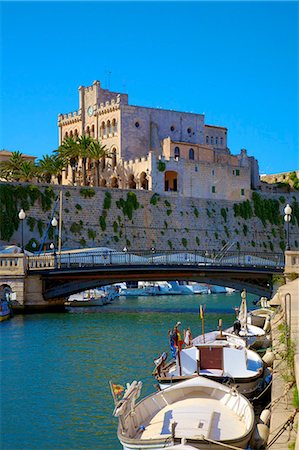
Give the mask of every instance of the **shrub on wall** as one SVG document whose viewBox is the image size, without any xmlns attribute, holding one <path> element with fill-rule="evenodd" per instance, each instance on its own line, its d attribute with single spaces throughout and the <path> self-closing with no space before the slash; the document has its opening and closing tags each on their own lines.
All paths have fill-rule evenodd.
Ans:
<svg viewBox="0 0 299 450">
<path fill-rule="evenodd" d="M 102 230 L 103 231 L 105 231 L 107 227 L 106 222 L 106 217 L 105 215 L 101 215 L 99 218 L 99 223 Z"/>
<path fill-rule="evenodd" d="M 71 226 L 70 227 L 70 231 L 74 234 L 80 234 L 82 230 L 83 226 L 84 225 L 80 225 L 82 224 L 80 223 L 73 222 Z"/>
<path fill-rule="evenodd" d="M 227 221 L 227 213 L 225 208 L 221 208 L 221 214 L 225 222 Z"/>
<path fill-rule="evenodd" d="M 87 232 L 88 236 L 89 239 L 94 241 L 96 237 L 96 232 L 94 230 L 90 229 L 89 228 Z"/>
<path fill-rule="evenodd" d="M 169 249 L 173 249 L 173 245 L 171 240 L 169 240 L 167 242 L 169 247 L 171 248 Z"/>
<path fill-rule="evenodd" d="M 110 192 L 106 192 L 105 195 L 103 204 L 103 208 L 107 210 L 109 210 L 111 206 L 111 201 L 112 197 Z"/>
<path fill-rule="evenodd" d="M 42 221 L 44 220 L 39 219 L 37 223 L 37 226 L 40 237 L 42 237 L 45 226 L 44 222 Z"/>
<path fill-rule="evenodd" d="M 80 195 L 85 198 L 92 198 L 95 194 L 95 190 L 92 188 L 84 188 L 80 189 Z"/>
<path fill-rule="evenodd" d="M 13 185 L 8 183 L 0 184 L 0 240 L 9 241 L 15 231 L 17 231 L 20 224 L 18 213 L 22 207 L 26 213 L 30 207 L 34 205 L 37 200 L 40 200 L 43 211 L 51 209 L 53 200 L 55 196 L 52 186 L 47 187 L 43 190 L 35 185 Z"/>
<path fill-rule="evenodd" d="M 158 204 L 157 203 L 160 199 L 160 195 L 156 193 L 154 194 L 153 195 L 150 200 L 150 204 L 154 205 Z"/>
<path fill-rule="evenodd" d="M 131 221 L 133 216 L 133 211 L 138 209 L 140 206 L 139 202 L 138 202 L 136 194 L 133 192 L 129 192 L 128 191 L 126 200 L 122 199 L 124 198 L 119 199 L 116 203 L 117 207 L 123 211 L 124 216 L 127 216 Z"/>
<path fill-rule="evenodd" d="M 165 171 L 166 167 L 166 163 L 160 160 L 159 160 L 157 164 L 158 171 L 163 172 Z"/>
<path fill-rule="evenodd" d="M 182 238 L 182 244 L 186 249 L 187 245 L 187 239 L 186 238 Z"/>
<path fill-rule="evenodd" d="M 194 214 L 198 219 L 199 216 L 199 212 L 197 208 L 195 206 L 193 211 L 194 213 Z"/>
<path fill-rule="evenodd" d="M 200 245 L 200 240 L 198 236 L 196 236 L 196 242 L 199 247 Z"/>
</svg>

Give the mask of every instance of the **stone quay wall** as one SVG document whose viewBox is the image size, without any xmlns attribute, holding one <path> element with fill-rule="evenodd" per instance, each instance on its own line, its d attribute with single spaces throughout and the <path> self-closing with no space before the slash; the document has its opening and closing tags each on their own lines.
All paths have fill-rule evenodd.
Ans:
<svg viewBox="0 0 299 450">
<path fill-rule="evenodd" d="M 253 201 L 249 201 L 253 216 L 244 218 L 235 210 L 241 202 L 209 200 L 179 197 L 177 193 L 168 192 L 163 195 L 155 195 L 152 191 L 73 187 L 52 185 L 53 197 L 59 196 L 59 190 L 63 191 L 62 220 L 62 249 L 69 249 L 89 247 L 108 247 L 121 251 L 125 246 L 129 251 L 148 250 L 154 247 L 158 250 L 206 250 L 218 253 L 225 244 L 232 245 L 230 250 L 271 253 L 271 252 L 283 252 L 286 241 L 286 226 L 282 220 L 277 224 L 263 220 L 255 214 Z M 43 208 L 41 200 L 37 199 L 26 211 L 26 218 L 24 222 L 24 241 L 25 245 L 36 241 L 36 249 L 41 243 L 52 214 L 55 200 L 46 212 Z M 263 200 L 275 201 L 278 206 L 280 219 L 283 218 L 283 210 L 287 202 L 293 205 L 295 216 L 289 226 L 290 246 L 294 249 L 299 246 L 298 208 L 299 194 L 293 192 L 289 194 L 256 194 Z M 1 244 L 21 244 L 21 225 L 8 239 L 2 240 Z M 57 239 L 58 230 L 51 227 L 45 242 L 45 248 L 49 250 L 49 244 Z M 50 186 L 36 185 L 42 193 Z M 55 214 L 58 219 L 59 204 Z M 0 191 L 5 184 L 0 182 Z M 17 207 L 22 208 L 21 200 Z M 266 203 L 262 203 L 261 207 L 265 208 Z M 24 182 L 21 186 L 28 186 Z"/>
</svg>

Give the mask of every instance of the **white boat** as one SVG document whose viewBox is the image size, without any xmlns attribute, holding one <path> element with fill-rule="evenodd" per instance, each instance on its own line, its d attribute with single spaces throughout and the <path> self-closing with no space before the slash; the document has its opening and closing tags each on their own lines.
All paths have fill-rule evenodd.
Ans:
<svg viewBox="0 0 299 450">
<path fill-rule="evenodd" d="M 162 366 L 155 369 L 153 374 L 159 383 L 161 390 L 169 386 L 174 383 L 184 380 L 201 376 L 223 383 L 230 383 L 236 386 L 239 392 L 248 397 L 252 397 L 259 387 L 260 381 L 263 374 L 263 362 L 259 355 L 255 352 L 246 348 L 246 344 L 244 340 L 232 334 L 224 333 L 220 335 L 218 331 L 214 331 L 193 339 L 191 347 L 184 348 L 179 352 L 177 352 L 176 359 L 166 365 L 164 360 Z"/>
<path fill-rule="evenodd" d="M 127 385 L 127 390 L 122 400 L 116 403 L 113 415 L 119 418 L 118 431 L 118 438 L 124 450 L 150 449 L 161 450 L 179 443 L 184 439 L 184 445 L 188 445 L 192 448 L 204 450 L 219 450 L 222 443 L 232 447 L 247 448 L 254 429 L 254 411 L 249 401 L 235 390 L 214 381 L 202 377 L 198 377 L 174 385 L 163 391 L 157 392 L 145 398 L 135 405 L 136 400 L 140 394 L 141 384 L 136 382 L 131 385 Z"/>
<path fill-rule="evenodd" d="M 234 333 L 240 336 L 245 339 L 248 346 L 252 346 L 253 344 L 256 346 L 264 346 L 270 342 L 267 337 L 265 330 L 254 325 L 252 325 L 248 319 L 248 314 L 246 300 L 246 290 L 243 290 L 241 294 L 242 301 L 239 309 L 239 313 L 237 317 L 237 320 L 233 326 L 225 330 L 226 332 L 230 333 Z"/>
<path fill-rule="evenodd" d="M 260 309 L 253 310 L 248 313 L 248 316 L 251 324 L 258 327 L 263 328 L 264 328 L 266 321 L 271 319 L 273 312 L 270 308 L 258 308 Z"/>
<path fill-rule="evenodd" d="M 72 307 L 83 307 L 100 306 L 105 305 L 112 302 L 118 295 L 118 289 L 113 289 L 106 291 L 100 291 L 95 289 L 93 290 L 86 291 L 72 295 L 71 295 L 65 303 L 65 306 Z"/>
</svg>

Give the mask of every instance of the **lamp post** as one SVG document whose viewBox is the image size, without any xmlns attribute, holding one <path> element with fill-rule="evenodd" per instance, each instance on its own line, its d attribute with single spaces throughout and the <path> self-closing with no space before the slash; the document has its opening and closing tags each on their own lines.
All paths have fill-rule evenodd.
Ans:
<svg viewBox="0 0 299 450">
<path fill-rule="evenodd" d="M 287 243 L 286 250 L 290 250 L 289 235 L 289 224 L 291 220 L 292 209 L 290 205 L 288 203 L 284 209 L 284 220 L 287 224 Z"/>
<path fill-rule="evenodd" d="M 26 218 L 26 214 L 23 209 L 21 209 L 18 215 L 18 216 L 21 221 L 21 245 L 22 253 L 24 253 L 24 219 Z"/>
<path fill-rule="evenodd" d="M 53 251 L 54 261 L 54 265 L 55 269 L 57 267 L 57 263 L 56 250 L 55 251 L 57 244 L 57 238 L 56 233 L 58 222 L 55 216 L 54 216 L 51 222 L 51 224 L 54 229 L 54 242 L 53 247 L 54 253 Z M 51 244 L 50 247 L 51 249 Z"/>
</svg>

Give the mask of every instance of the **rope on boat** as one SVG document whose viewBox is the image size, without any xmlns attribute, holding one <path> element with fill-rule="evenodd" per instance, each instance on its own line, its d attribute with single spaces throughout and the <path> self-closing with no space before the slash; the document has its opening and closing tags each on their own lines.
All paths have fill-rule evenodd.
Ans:
<svg viewBox="0 0 299 450">
<path fill-rule="evenodd" d="M 213 444 L 216 445 L 227 448 L 234 450 L 242 450 L 241 448 L 230 445 L 216 441 L 212 439 L 208 438 L 203 435 L 201 437 L 202 441 L 203 440 Z"/>
<path fill-rule="evenodd" d="M 272 378 L 266 387 L 257 397 L 254 397 L 249 401 L 253 402 L 257 400 L 264 395 L 264 394 L 267 390 L 272 384 L 273 380 L 273 378 Z"/>
<path fill-rule="evenodd" d="M 279 428 L 278 432 L 276 434 L 267 445 L 266 449 L 270 448 L 284 432 L 285 431 L 286 431 L 289 426 L 290 428 L 290 432 L 292 428 L 294 423 L 294 421 L 296 416 L 299 411 L 299 409 L 296 409 L 289 417 Z M 275 432 L 277 429 L 276 427 L 276 429 Z"/>
</svg>

